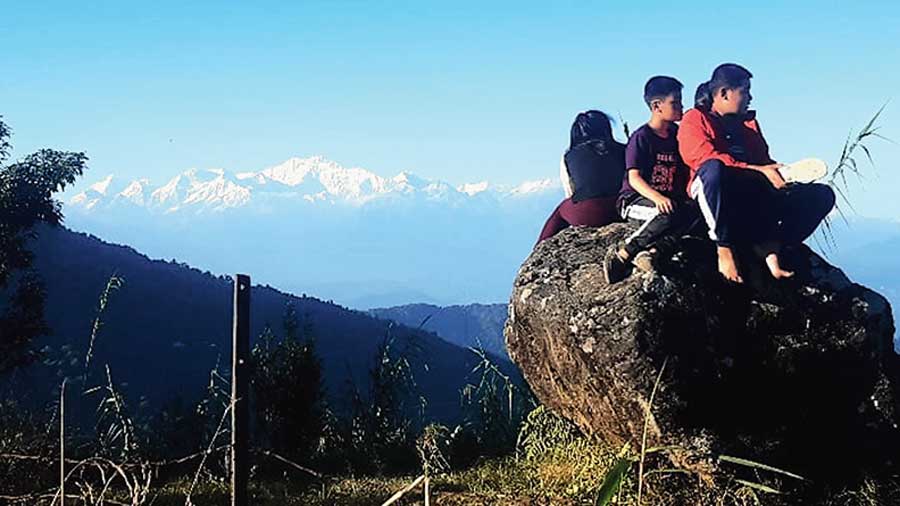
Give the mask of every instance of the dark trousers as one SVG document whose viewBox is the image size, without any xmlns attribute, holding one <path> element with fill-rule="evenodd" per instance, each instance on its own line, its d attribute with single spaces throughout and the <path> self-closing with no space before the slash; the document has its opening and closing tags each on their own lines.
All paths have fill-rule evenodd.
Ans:
<svg viewBox="0 0 900 506">
<path fill-rule="evenodd" d="M 624 248 L 631 258 L 640 251 L 648 249 L 662 239 L 670 237 L 675 238 L 703 229 L 703 219 L 696 203 L 688 200 L 676 201 L 676 206 L 672 213 L 666 214 L 660 213 L 653 202 L 647 198 L 639 195 L 634 197 L 623 205 L 621 212 L 622 217 L 628 220 L 639 221 L 643 222 L 636 232 L 626 239 Z"/>
<path fill-rule="evenodd" d="M 745 246 L 773 240 L 786 244 L 798 244 L 808 238 L 832 209 L 835 203 L 835 194 L 829 186 L 817 183 L 801 184 L 792 184 L 781 190 L 776 190 L 762 173 L 753 170 L 728 167 L 718 160 L 708 160 L 700 166 L 690 188 L 691 196 L 696 200 L 709 227 L 711 239 L 721 246 Z"/>
<path fill-rule="evenodd" d="M 548 219 L 541 232 L 538 242 L 543 241 L 569 226 L 582 226 L 601 227 L 619 220 L 615 205 L 617 197 L 600 197 L 573 202 L 571 198 L 565 199 L 554 211 Z"/>
</svg>

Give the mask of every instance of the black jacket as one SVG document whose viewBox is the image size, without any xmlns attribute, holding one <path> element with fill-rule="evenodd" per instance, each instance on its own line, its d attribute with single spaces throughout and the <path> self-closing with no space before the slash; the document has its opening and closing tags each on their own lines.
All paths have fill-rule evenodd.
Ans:
<svg viewBox="0 0 900 506">
<path fill-rule="evenodd" d="M 580 144 L 566 152 L 564 159 L 573 189 L 572 201 L 576 203 L 583 200 L 601 197 L 616 197 L 622 185 L 625 169 L 625 146 L 617 142 L 606 143 L 594 141 Z"/>
</svg>

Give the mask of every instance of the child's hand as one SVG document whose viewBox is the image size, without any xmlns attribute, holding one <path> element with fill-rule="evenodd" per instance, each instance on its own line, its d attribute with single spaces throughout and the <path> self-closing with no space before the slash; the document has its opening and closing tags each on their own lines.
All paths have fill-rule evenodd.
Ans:
<svg viewBox="0 0 900 506">
<path fill-rule="evenodd" d="M 668 214 L 674 211 L 675 204 L 672 200 L 667 197 L 663 195 L 659 195 L 659 196 L 653 199 L 653 201 L 656 205 L 658 211 L 663 214 Z"/>
<path fill-rule="evenodd" d="M 773 186 L 777 189 L 781 189 L 785 187 L 786 183 L 778 170 L 779 168 L 785 166 L 779 162 L 767 165 L 761 166 L 757 169 L 764 174 Z"/>
</svg>

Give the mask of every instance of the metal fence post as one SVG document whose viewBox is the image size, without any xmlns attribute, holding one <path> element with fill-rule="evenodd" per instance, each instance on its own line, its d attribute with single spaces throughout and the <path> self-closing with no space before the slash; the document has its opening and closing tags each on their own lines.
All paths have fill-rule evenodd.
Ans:
<svg viewBox="0 0 900 506">
<path fill-rule="evenodd" d="M 232 407 L 231 448 L 231 464 L 232 506 L 248 506 L 248 488 L 249 474 L 248 451 L 248 384 L 249 342 L 250 294 L 251 285 L 249 276 L 238 273 L 235 277 L 234 294 L 233 325 L 231 396 Z"/>
</svg>

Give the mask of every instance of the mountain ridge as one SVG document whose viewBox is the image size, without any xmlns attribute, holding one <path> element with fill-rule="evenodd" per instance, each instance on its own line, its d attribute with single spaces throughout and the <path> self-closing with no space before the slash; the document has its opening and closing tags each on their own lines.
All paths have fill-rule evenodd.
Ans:
<svg viewBox="0 0 900 506">
<path fill-rule="evenodd" d="M 320 155 L 305 158 L 293 157 L 273 166 L 257 171 L 233 173 L 222 168 L 204 169 L 191 168 L 177 174 L 161 184 L 154 185 L 145 177 L 122 181 L 112 173 L 66 200 L 70 208 L 84 212 L 95 212 L 121 204 L 128 204 L 155 212 L 171 213 L 191 209 L 200 212 L 208 210 L 219 211 L 251 205 L 254 198 L 279 197 L 312 203 L 321 202 L 359 206 L 381 199 L 420 197 L 424 199 L 456 204 L 472 199 L 488 197 L 498 199 L 513 198 L 557 189 L 559 185 L 552 179 L 525 181 L 515 186 L 492 185 L 486 181 L 467 183 L 455 186 L 443 181 L 426 179 L 405 170 L 389 178 L 359 167 L 347 168 Z"/>
<path fill-rule="evenodd" d="M 58 387 L 57 374 L 63 369 L 74 378 L 83 375 L 85 349 L 92 340 L 94 366 L 108 363 L 117 384 L 127 385 L 125 393 L 138 403 L 155 409 L 175 395 L 188 399 L 204 394 L 211 370 L 230 356 L 232 286 L 229 277 L 205 272 L 178 261 L 154 260 L 129 245 L 111 244 L 89 234 L 73 232 L 61 227 L 39 227 L 37 237 L 29 244 L 35 255 L 34 268 L 46 285 L 46 319 L 53 332 L 35 344 L 45 350 L 46 361 L 27 368 L 17 377 L 34 401 L 47 401 Z M 251 347 L 268 325 L 279 335 L 286 305 L 293 304 L 302 328 L 309 328 L 323 366 L 325 385 L 330 401 L 339 403 L 349 381 L 364 390 L 377 348 L 386 338 L 395 341 L 395 349 L 410 349 L 416 380 L 428 398 L 428 416 L 451 421 L 459 416 L 459 395 L 479 357 L 430 333 L 386 321 L 304 294 L 299 297 L 264 284 L 254 284 L 251 296 Z M 106 309 L 98 313 L 97 301 L 111 276 L 125 280 L 123 286 L 111 292 Z M 99 317 L 99 332 L 92 338 L 92 329 Z"/>
<path fill-rule="evenodd" d="M 459 346 L 469 348 L 482 349 L 497 356 L 509 359 L 503 334 L 503 330 L 507 317 L 508 308 L 506 303 L 484 304 L 477 303 L 462 305 L 439 306 L 434 304 L 414 303 L 397 306 L 371 309 L 367 312 L 380 318 L 389 319 L 406 326 L 435 332 L 441 338 Z"/>
</svg>

